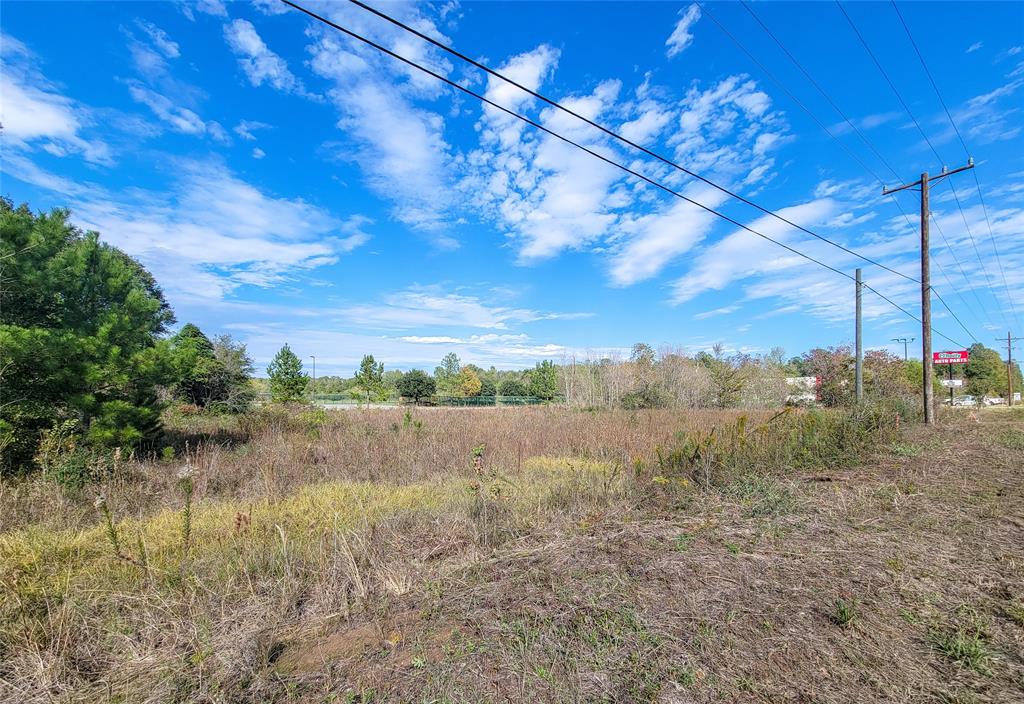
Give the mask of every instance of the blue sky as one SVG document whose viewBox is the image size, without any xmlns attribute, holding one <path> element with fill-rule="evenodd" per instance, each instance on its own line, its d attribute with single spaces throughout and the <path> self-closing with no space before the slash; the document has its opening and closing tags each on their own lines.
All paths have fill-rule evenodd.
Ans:
<svg viewBox="0 0 1024 704">
<path fill-rule="evenodd" d="M 209 334 L 227 332 L 246 342 L 261 369 L 284 341 L 305 356 L 316 354 L 318 371 L 349 373 L 368 352 L 392 367 L 433 367 L 448 350 L 482 366 L 531 367 L 538 359 L 626 354 L 634 341 L 695 351 L 719 342 L 729 349 L 757 352 L 781 345 L 789 353 L 852 340 L 853 284 L 478 103 L 272 0 L 250 3 L 204 0 L 194 3 L 4 3 L 2 19 L 3 194 L 38 209 L 68 205 L 76 222 L 137 257 L 154 272 L 182 322 L 195 322 Z M 894 186 L 895 177 L 738 3 L 543 3 L 380 3 L 383 10 L 797 223 L 917 278 L 916 193 L 898 196 L 909 224 L 869 171 Z M 974 337 L 989 345 L 1024 313 L 1024 5 L 1017 3 L 903 3 L 901 8 L 975 161 L 989 215 L 986 220 L 971 173 L 954 176 L 962 214 L 947 183 L 935 185 L 931 199 L 942 238 L 933 225 L 933 283 Z M 941 167 L 834 3 L 754 3 L 751 7 L 904 181 Z M 858 260 L 723 195 L 488 77 L 344 1 L 307 6 L 713 208 L 852 274 Z M 890 3 L 862 2 L 844 6 L 946 164 L 957 167 L 967 159 Z M 889 338 L 921 335 L 918 324 L 866 292 L 865 343 L 902 352 Z M 920 306 L 918 285 L 862 262 L 867 282 L 916 314 Z M 968 345 L 969 334 L 936 302 L 934 327 Z M 773 81 L 722 32 L 715 18 L 775 77 Z M 935 349 L 956 348 L 939 336 Z"/>
</svg>

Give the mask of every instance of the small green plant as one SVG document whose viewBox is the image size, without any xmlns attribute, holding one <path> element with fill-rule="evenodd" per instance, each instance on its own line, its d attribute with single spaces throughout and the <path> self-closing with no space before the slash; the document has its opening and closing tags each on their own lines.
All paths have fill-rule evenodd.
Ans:
<svg viewBox="0 0 1024 704">
<path fill-rule="evenodd" d="M 1024 430 L 1013 428 L 1002 430 L 996 437 L 997 442 L 1001 445 L 1012 450 L 1019 450 L 1024 451 Z"/>
<path fill-rule="evenodd" d="M 932 629 L 929 633 L 929 640 L 935 649 L 947 657 L 968 668 L 984 674 L 989 673 L 985 663 L 989 655 L 983 636 L 978 629 L 961 627 L 953 629 Z"/>
<path fill-rule="evenodd" d="M 911 458 L 916 457 L 921 454 L 922 448 L 917 445 L 909 443 L 897 443 L 892 446 L 892 453 L 898 456 Z"/>
<path fill-rule="evenodd" d="M 165 461 L 171 462 L 175 457 L 175 448 L 172 446 L 165 446 L 161 452 L 161 458 Z"/>
<path fill-rule="evenodd" d="M 192 526 L 192 501 L 194 490 L 194 471 L 191 464 L 186 464 L 178 473 L 178 484 L 183 496 L 181 539 L 181 549 L 183 554 L 187 554 L 191 542 Z"/>
<path fill-rule="evenodd" d="M 736 555 L 740 554 L 742 548 L 738 544 L 731 542 L 725 542 L 724 544 L 727 549 L 731 554 Z"/>
<path fill-rule="evenodd" d="M 422 657 L 416 656 L 411 661 L 411 666 L 415 669 L 424 669 L 427 665 L 426 660 Z"/>
<path fill-rule="evenodd" d="M 1010 603 L 1005 607 L 1005 611 L 1008 617 L 1012 620 L 1019 626 L 1024 627 L 1024 602 Z"/>
<path fill-rule="evenodd" d="M 842 627 L 847 627 L 853 622 L 857 615 L 857 603 L 854 599 L 837 598 L 833 604 L 833 608 L 830 614 L 830 618 L 833 623 Z"/>
<path fill-rule="evenodd" d="M 696 671 L 691 668 L 679 668 L 675 674 L 675 682 L 684 687 L 691 687 L 695 685 L 698 679 Z"/>
<path fill-rule="evenodd" d="M 674 549 L 679 552 L 685 552 L 689 550 L 695 539 L 695 537 L 687 533 L 683 533 L 675 537 L 674 544 Z"/>
<path fill-rule="evenodd" d="M 120 543 L 116 525 L 114 524 L 112 513 L 107 503 L 106 498 L 102 495 L 98 495 L 94 501 L 94 505 L 100 513 L 103 519 L 106 535 L 115 556 L 120 557 L 121 553 Z"/>
</svg>

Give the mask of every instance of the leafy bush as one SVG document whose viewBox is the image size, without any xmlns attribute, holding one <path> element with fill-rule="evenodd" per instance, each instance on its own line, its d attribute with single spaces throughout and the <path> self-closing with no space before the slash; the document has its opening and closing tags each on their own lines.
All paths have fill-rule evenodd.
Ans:
<svg viewBox="0 0 1024 704">
<path fill-rule="evenodd" d="M 403 375 L 398 384 L 398 391 L 402 397 L 411 399 L 417 403 L 422 399 L 432 396 L 436 390 L 436 384 L 433 378 L 423 371 L 417 369 L 413 369 Z"/>
<path fill-rule="evenodd" d="M 742 416 L 732 425 L 701 432 L 683 434 L 676 446 L 666 449 L 661 447 L 655 448 L 659 477 L 688 477 L 704 487 L 726 487 L 756 468 L 759 472 L 783 471 L 788 469 L 848 466 L 884 443 L 893 442 L 897 432 L 897 412 L 887 405 L 864 405 L 844 410 L 819 410 L 801 411 L 790 408 L 780 412 L 764 423 L 749 429 L 746 416 Z"/>
<path fill-rule="evenodd" d="M 522 397 L 530 395 L 530 391 L 527 385 L 518 379 L 507 379 L 498 384 L 498 394 L 502 396 L 515 397 Z"/>
</svg>

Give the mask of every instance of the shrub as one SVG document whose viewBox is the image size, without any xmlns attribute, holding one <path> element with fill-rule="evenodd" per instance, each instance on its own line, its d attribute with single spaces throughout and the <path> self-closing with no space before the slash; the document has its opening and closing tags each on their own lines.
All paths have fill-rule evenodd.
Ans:
<svg viewBox="0 0 1024 704">
<path fill-rule="evenodd" d="M 416 403 L 425 398 L 432 396 L 436 390 L 436 384 L 435 380 L 422 370 L 412 369 L 404 374 L 399 381 L 397 386 L 400 395 L 405 398 L 411 399 Z"/>
<path fill-rule="evenodd" d="M 525 383 L 517 379 L 506 379 L 499 384 L 498 389 L 498 394 L 502 396 L 513 397 L 522 397 L 531 395 L 529 389 Z"/>
</svg>

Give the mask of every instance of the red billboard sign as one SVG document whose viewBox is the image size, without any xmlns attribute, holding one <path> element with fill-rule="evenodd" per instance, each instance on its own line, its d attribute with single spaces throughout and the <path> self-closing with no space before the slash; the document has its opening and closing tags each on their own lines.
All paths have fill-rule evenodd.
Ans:
<svg viewBox="0 0 1024 704">
<path fill-rule="evenodd" d="M 933 353 L 933 364 L 967 364 L 969 355 L 967 350 L 960 350 L 958 351 L 942 351 Z"/>
</svg>

